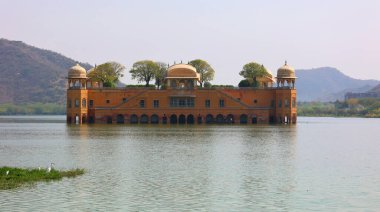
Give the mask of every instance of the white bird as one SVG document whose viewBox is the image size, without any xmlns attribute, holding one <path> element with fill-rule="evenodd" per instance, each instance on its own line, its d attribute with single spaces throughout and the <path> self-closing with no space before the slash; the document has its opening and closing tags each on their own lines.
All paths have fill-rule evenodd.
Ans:
<svg viewBox="0 0 380 212">
<path fill-rule="evenodd" d="M 6 176 L 9 175 L 9 170 L 6 171 Z"/>
<path fill-rule="evenodd" d="M 41 169 L 41 167 L 38 167 L 39 172 Z"/>
<path fill-rule="evenodd" d="M 50 173 L 53 168 L 53 164 L 56 165 L 54 163 L 50 163 L 52 164 L 48 167 L 47 172 Z"/>
</svg>

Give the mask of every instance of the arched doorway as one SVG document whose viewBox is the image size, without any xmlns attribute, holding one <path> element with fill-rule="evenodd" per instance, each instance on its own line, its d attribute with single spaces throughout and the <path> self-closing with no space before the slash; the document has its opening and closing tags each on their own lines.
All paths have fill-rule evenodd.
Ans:
<svg viewBox="0 0 380 212">
<path fill-rule="evenodd" d="M 194 116 L 191 114 L 190 113 L 187 117 L 187 124 L 194 124 Z"/>
<path fill-rule="evenodd" d="M 79 118 L 78 114 L 76 114 L 74 118 L 74 122 L 75 124 L 79 124 L 80 119 Z M 111 121 L 112 121 L 112 120 L 111 119 Z"/>
<path fill-rule="evenodd" d="M 224 116 L 222 114 L 218 114 L 216 117 L 216 123 L 220 124 L 223 123 L 224 123 Z"/>
<path fill-rule="evenodd" d="M 112 124 L 112 116 L 108 116 L 107 119 L 107 124 Z"/>
<path fill-rule="evenodd" d="M 67 116 L 67 123 L 70 123 L 70 125 L 72 121 L 71 116 Z"/>
<path fill-rule="evenodd" d="M 177 116 L 174 114 L 170 116 L 170 124 L 177 124 Z"/>
<path fill-rule="evenodd" d="M 89 116 L 89 119 L 88 123 L 91 124 L 95 123 L 94 117 L 93 116 Z"/>
<path fill-rule="evenodd" d="M 199 115 L 197 118 L 197 122 L 198 124 L 202 124 L 202 116 Z"/>
<path fill-rule="evenodd" d="M 257 124 L 257 118 L 258 117 L 254 116 L 252 118 L 252 124 Z"/>
<path fill-rule="evenodd" d="M 209 124 L 214 122 L 214 120 L 213 115 L 209 114 L 206 116 L 206 123 Z"/>
<path fill-rule="evenodd" d="M 158 115 L 154 114 L 151 116 L 151 123 L 154 124 L 158 124 L 159 123 L 159 119 Z"/>
<path fill-rule="evenodd" d="M 178 119 L 178 123 L 181 124 L 185 124 L 186 122 L 186 116 L 182 114 L 181 114 Z"/>
<path fill-rule="evenodd" d="M 226 123 L 234 123 L 234 116 L 232 114 L 228 114 L 226 118 Z"/>
<path fill-rule="evenodd" d="M 247 124 L 248 120 L 248 116 L 246 114 L 242 114 L 241 116 L 240 114 L 240 123 L 243 124 Z"/>
<path fill-rule="evenodd" d="M 116 123 L 120 124 L 124 124 L 124 116 L 122 114 L 118 114 L 116 118 Z"/>
<path fill-rule="evenodd" d="M 130 123 L 133 124 L 137 124 L 138 122 L 138 116 L 135 114 L 134 114 L 130 116 Z"/>
<path fill-rule="evenodd" d="M 149 120 L 147 115 L 146 114 L 142 114 L 144 115 L 141 115 L 140 119 L 140 123 L 143 124 L 147 124 Z"/>
<path fill-rule="evenodd" d="M 86 123 L 87 120 L 85 115 L 83 116 L 82 117 L 82 123 Z"/>
<path fill-rule="evenodd" d="M 270 116 L 269 119 L 269 123 L 274 124 L 275 122 L 275 117 L 274 116 Z"/>
</svg>

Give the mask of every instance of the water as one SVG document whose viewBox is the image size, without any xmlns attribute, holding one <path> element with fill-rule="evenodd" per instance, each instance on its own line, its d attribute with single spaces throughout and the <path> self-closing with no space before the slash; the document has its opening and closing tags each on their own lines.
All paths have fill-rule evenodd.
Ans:
<svg viewBox="0 0 380 212">
<path fill-rule="evenodd" d="M 63 116 L 51 116 L 19 117 L 0 117 L 0 166 L 45 167 L 53 161 L 58 169 L 85 168 L 86 174 L 76 178 L 53 182 L 43 182 L 31 187 L 24 187 L 13 190 L 0 191 L 0 211 L 51 211 L 55 210 L 106 211 L 189 211 L 303 211 L 307 210 L 342 211 L 377 211 L 380 207 L 380 119 L 342 118 L 299 118 L 299 123 L 293 126 L 213 125 L 190 126 L 136 125 L 65 125 Z"/>
</svg>

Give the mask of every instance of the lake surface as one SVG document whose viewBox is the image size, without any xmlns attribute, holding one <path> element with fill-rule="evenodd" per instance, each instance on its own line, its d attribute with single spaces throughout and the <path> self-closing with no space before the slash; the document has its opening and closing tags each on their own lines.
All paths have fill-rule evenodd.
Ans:
<svg viewBox="0 0 380 212">
<path fill-rule="evenodd" d="M 86 172 L 83 176 L 60 181 L 39 183 L 31 187 L 24 187 L 13 190 L 0 191 L 0 211 L 52 211 L 93 210 L 110 211 L 189 211 L 303 211 L 308 210 L 323 211 L 375 211 L 380 209 L 380 119 L 344 118 L 299 118 L 298 125 L 266 125 L 262 126 L 246 125 L 176 125 L 65 125 L 65 116 L 2 116 L 0 120 L 0 166 L 37 167 L 46 167 L 53 161 L 57 169 L 85 168 Z"/>
</svg>

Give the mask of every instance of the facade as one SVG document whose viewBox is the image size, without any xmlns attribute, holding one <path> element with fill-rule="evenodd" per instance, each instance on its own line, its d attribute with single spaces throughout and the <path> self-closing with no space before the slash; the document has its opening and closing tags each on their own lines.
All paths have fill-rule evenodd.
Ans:
<svg viewBox="0 0 380 212">
<path fill-rule="evenodd" d="M 257 124 L 280 123 L 294 124 L 297 120 L 295 79 L 296 80 L 294 69 L 286 64 L 277 70 L 277 86 L 273 87 L 274 77 L 269 73 L 268 77 L 257 79 L 262 86 L 258 88 L 198 88 L 200 77 L 195 68 L 187 64 L 177 64 L 169 67 L 165 81 L 165 89 L 145 88 L 104 88 L 101 83 L 93 82 L 87 78 L 86 70 L 78 65 L 74 66 L 69 70 L 68 77 L 67 102 L 67 123 L 105 123 L 134 124 L 138 123 L 163 124 L 198 124 L 221 123 Z"/>
</svg>

